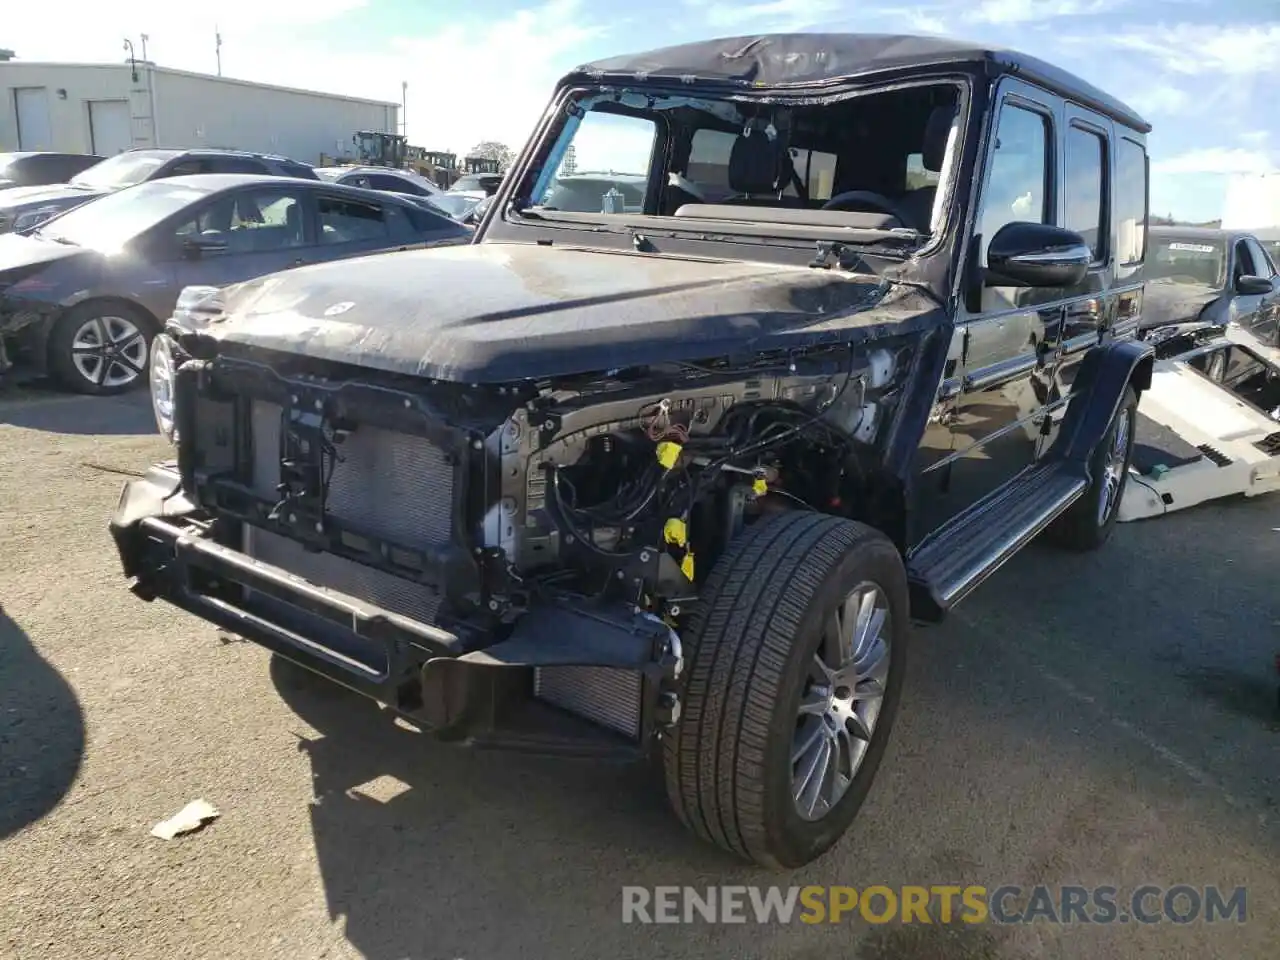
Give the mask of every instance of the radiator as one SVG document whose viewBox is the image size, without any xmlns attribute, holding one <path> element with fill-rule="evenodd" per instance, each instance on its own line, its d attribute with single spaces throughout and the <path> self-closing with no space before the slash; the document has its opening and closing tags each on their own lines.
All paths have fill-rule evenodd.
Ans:
<svg viewBox="0 0 1280 960">
<path fill-rule="evenodd" d="M 565 667 L 537 668 L 534 673 L 534 691 L 537 698 L 633 739 L 639 739 L 641 725 L 642 675 L 636 671 L 604 667 Z"/>
<path fill-rule="evenodd" d="M 447 463 L 445 452 L 425 438 L 360 424 L 337 448 L 341 461 L 335 462 L 325 507 L 332 517 L 373 536 L 417 549 L 448 543 L 452 532 L 454 468 Z M 246 526 L 244 548 L 247 554 L 309 580 L 423 622 L 433 622 L 440 603 L 439 593 L 431 587 L 328 553 L 312 553 L 287 537 Z M 257 401 L 252 404 L 251 425 L 253 436 L 253 488 L 259 496 L 274 499 L 278 482 L 282 407 Z"/>
</svg>

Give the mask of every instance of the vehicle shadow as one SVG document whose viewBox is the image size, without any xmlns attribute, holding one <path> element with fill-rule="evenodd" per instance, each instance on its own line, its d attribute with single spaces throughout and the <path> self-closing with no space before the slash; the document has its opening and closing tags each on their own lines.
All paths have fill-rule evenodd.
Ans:
<svg viewBox="0 0 1280 960">
<path fill-rule="evenodd" d="M 74 691 L 57 669 L 40 656 L 23 630 L 0 607 L 0 841 L 43 818 L 57 806 L 75 782 L 84 754 L 86 736 L 83 713 Z"/>
<path fill-rule="evenodd" d="M 1258 703 L 1232 710 L 1192 676 L 1207 663 L 1218 666 L 1217 689 L 1232 688 L 1234 670 L 1265 683 L 1260 657 L 1275 640 L 1272 584 L 1280 536 L 1261 526 L 1265 510 L 1249 504 L 1229 524 L 1272 537 L 1233 548 L 1220 531 L 1236 505 L 1220 506 L 1181 524 L 1122 525 L 1104 551 L 1083 556 L 1034 545 L 967 602 L 965 619 L 917 632 L 902 714 L 866 808 L 833 853 L 794 873 L 771 873 L 744 864 L 687 835 L 669 811 L 658 771 L 472 752 L 438 744 L 403 728 L 367 701 L 277 659 L 271 671 L 280 696 L 322 736 L 301 743 L 315 780 L 311 824 L 329 912 L 355 950 L 372 959 L 566 955 L 567 944 L 591 945 L 590 956 L 681 955 L 975 960 L 1032 955 L 1031 932 L 1008 927 L 824 925 L 627 925 L 622 922 L 622 886 L 873 884 L 1102 883 L 1134 888 L 1154 875 L 1249 884 L 1251 904 L 1280 893 L 1271 865 L 1280 853 L 1280 824 L 1266 814 L 1280 795 L 1270 720 Z M 1233 955 L 1257 955 L 1260 927 L 1206 928 Z M 1190 594 L 1219 612 L 1188 620 L 1186 607 L 1169 599 Z M 1116 927 L 1102 952 L 1078 955 L 1124 956 L 1124 930 Z M 1168 935 L 1166 956 L 1182 955 L 1190 935 L 1184 927 Z M 1230 656 L 1212 656 L 1230 641 Z M 1215 529 L 1216 541 L 1196 557 Z"/>
<path fill-rule="evenodd" d="M 57 434 L 126 436 L 156 434 L 156 428 L 149 395 L 145 390 L 135 390 L 123 395 L 111 397 L 92 397 L 60 392 L 42 384 L 0 393 L 0 424 Z"/>
</svg>

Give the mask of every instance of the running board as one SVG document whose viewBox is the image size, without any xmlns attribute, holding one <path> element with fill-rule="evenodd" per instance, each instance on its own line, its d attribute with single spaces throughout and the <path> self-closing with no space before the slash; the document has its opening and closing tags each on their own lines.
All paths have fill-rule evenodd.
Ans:
<svg viewBox="0 0 1280 960">
<path fill-rule="evenodd" d="M 947 612 L 1067 509 L 1084 493 L 1089 481 L 1082 465 L 1057 460 L 1029 467 L 1003 486 L 957 515 L 924 540 L 909 554 L 907 567 L 911 591 L 912 618 L 928 622 L 941 622 Z"/>
</svg>

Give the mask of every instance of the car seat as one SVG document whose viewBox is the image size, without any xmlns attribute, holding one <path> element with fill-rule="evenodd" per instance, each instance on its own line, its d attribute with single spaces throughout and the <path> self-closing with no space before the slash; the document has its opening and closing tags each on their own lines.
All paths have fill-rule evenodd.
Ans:
<svg viewBox="0 0 1280 960">
<path fill-rule="evenodd" d="M 955 105 L 946 105 L 933 108 L 925 125 L 921 150 L 923 169 L 935 173 L 941 172 L 952 127 L 958 114 Z M 908 191 L 903 195 L 900 206 L 912 221 L 910 225 L 927 234 L 931 229 L 932 211 L 936 193 L 936 186 L 927 186 Z"/>
</svg>

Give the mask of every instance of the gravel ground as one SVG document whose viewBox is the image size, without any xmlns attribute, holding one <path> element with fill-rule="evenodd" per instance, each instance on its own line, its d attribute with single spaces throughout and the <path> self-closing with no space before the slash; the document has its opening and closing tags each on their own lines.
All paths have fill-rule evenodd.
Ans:
<svg viewBox="0 0 1280 960">
<path fill-rule="evenodd" d="M 370 704 L 275 664 L 255 645 L 221 641 L 210 626 L 127 593 L 105 527 L 124 476 L 164 454 L 144 398 L 102 401 L 30 394 L 0 401 L 0 677 L 0 956 L 22 958 L 461 958 L 737 957 L 956 960 L 1026 957 L 1274 958 L 1280 925 L 1280 772 L 1274 658 L 1280 650 L 1280 500 L 1217 504 L 1158 521 L 1121 526 L 1101 555 L 1079 558 L 1035 547 L 995 576 L 944 628 L 919 631 L 901 717 L 873 794 L 850 835 L 829 857 L 790 876 L 750 870 L 685 836 L 667 810 L 654 772 L 472 753 L 440 746 L 389 721 Z M 622 925 L 621 885 L 786 884 L 975 884 L 1248 885 L 1246 924 L 874 926 L 859 919 L 836 926 Z M 147 835 L 152 825 L 198 796 L 217 804 L 223 816 L 203 831 L 166 843 Z"/>
</svg>

